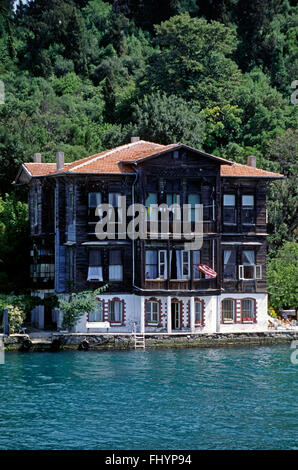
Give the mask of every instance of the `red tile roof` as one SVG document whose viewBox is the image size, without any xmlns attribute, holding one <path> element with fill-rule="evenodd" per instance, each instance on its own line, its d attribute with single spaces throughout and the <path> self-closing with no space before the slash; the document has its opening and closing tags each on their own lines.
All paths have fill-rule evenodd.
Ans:
<svg viewBox="0 0 298 470">
<path fill-rule="evenodd" d="M 44 176 L 57 174 L 78 174 L 83 173 L 90 174 L 135 174 L 131 164 L 138 161 L 142 161 L 147 158 L 168 150 L 172 148 L 179 147 L 184 144 L 176 144 L 164 145 L 141 140 L 111 149 L 70 163 L 66 163 L 64 169 L 57 172 L 56 167 L 56 163 L 24 163 L 23 166 L 28 173 L 32 176 Z M 219 162 L 226 163 L 221 165 L 221 176 L 254 177 L 281 178 L 283 175 L 232 162 L 225 159 L 207 154 L 205 155 L 218 160 Z"/>
<path fill-rule="evenodd" d="M 284 178 L 284 175 L 249 166 L 237 163 L 233 163 L 233 166 L 227 165 L 221 165 L 221 177 L 255 177 L 276 178 Z"/>
</svg>

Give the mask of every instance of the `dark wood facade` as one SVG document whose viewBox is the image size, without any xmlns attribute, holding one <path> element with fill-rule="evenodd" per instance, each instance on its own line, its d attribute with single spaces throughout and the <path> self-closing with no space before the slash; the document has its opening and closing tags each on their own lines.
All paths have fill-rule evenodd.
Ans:
<svg viewBox="0 0 298 470">
<path fill-rule="evenodd" d="M 178 154 L 170 151 L 162 155 L 147 159 L 134 165 L 131 174 L 67 174 L 32 178 L 29 184 L 29 211 L 32 242 L 32 285 L 34 289 L 53 289 L 58 292 L 68 292 L 77 289 L 96 288 L 109 282 L 108 292 L 145 294 L 150 296 L 165 295 L 169 290 L 173 296 L 219 295 L 224 292 L 266 292 L 266 191 L 268 179 L 221 177 L 220 172 L 221 161 L 181 147 Z M 113 193 L 125 196 L 127 208 L 134 202 L 145 205 L 149 194 L 154 194 L 158 204 L 166 204 L 173 196 L 178 197 L 181 205 L 189 203 L 189 194 L 197 195 L 203 205 L 203 223 L 204 239 L 200 254 L 200 264 L 205 264 L 217 272 L 217 279 L 194 276 L 193 252 L 186 256 L 189 267 L 184 279 L 177 278 L 177 269 L 170 266 L 176 253 L 184 249 L 185 238 L 176 239 L 171 234 L 171 220 L 169 224 L 169 239 L 163 239 L 159 230 L 159 237 L 133 241 L 129 238 L 98 240 L 95 234 L 96 219 L 94 210 L 89 210 L 89 193 L 100 193 L 102 203 L 109 204 L 109 194 Z M 172 273 L 164 278 L 146 278 L 146 250 L 165 252 L 166 273 Z M 87 281 L 90 265 L 90 250 L 100 250 L 102 281 Z M 254 279 L 239 279 L 245 251 L 254 252 L 248 255 L 256 267 Z M 121 260 L 123 275 L 121 280 L 110 280 L 111 251 L 117 251 L 117 257 Z M 224 195 L 230 195 L 235 206 L 231 206 L 232 222 L 226 223 L 224 211 Z M 230 252 L 236 269 L 231 268 L 229 276 L 225 275 L 225 265 Z M 243 205 L 246 200 L 254 203 L 245 210 Z M 133 217 L 127 216 L 126 224 L 131 221 Z"/>
</svg>

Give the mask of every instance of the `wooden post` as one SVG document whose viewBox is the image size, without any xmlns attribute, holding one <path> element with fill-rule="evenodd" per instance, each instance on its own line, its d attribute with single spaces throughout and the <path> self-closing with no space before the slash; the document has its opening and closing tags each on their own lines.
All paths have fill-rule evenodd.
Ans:
<svg viewBox="0 0 298 470">
<path fill-rule="evenodd" d="M 172 325 L 171 308 L 171 298 L 169 295 L 167 298 L 167 332 L 168 334 L 172 332 Z"/>
<path fill-rule="evenodd" d="M 8 316 L 8 309 L 6 308 L 4 309 L 3 320 L 3 327 L 4 335 L 5 335 L 9 336 L 10 332 Z"/>
<path fill-rule="evenodd" d="M 194 297 L 192 296 L 190 300 L 190 324 L 191 332 L 194 333 L 195 331 L 195 310 Z"/>
</svg>

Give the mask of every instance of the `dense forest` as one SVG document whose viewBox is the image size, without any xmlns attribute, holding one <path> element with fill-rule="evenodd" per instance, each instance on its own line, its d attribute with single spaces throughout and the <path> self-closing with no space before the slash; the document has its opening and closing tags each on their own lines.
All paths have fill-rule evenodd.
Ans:
<svg viewBox="0 0 298 470">
<path fill-rule="evenodd" d="M 5 86 L 5 103 L 0 106 L 0 291 L 13 291 L 27 285 L 27 261 L 24 254 L 27 250 L 26 192 L 11 185 L 21 162 L 31 160 L 34 152 L 41 152 L 45 161 L 54 161 L 56 151 L 64 151 L 68 162 L 129 141 L 131 135 L 165 144 L 179 141 L 238 162 L 245 162 L 247 155 L 257 155 L 257 166 L 286 174 L 287 179 L 272 184 L 268 200 L 270 247 L 269 259 L 274 259 L 288 247 L 297 263 L 297 251 L 292 247 L 297 238 L 297 136 L 298 106 L 290 101 L 294 90 L 291 85 L 298 77 L 298 8 L 295 0 L 217 0 L 40 0 L 18 1 L 0 0 L 0 78 Z M 275 288 L 278 280 L 274 278 Z"/>
</svg>

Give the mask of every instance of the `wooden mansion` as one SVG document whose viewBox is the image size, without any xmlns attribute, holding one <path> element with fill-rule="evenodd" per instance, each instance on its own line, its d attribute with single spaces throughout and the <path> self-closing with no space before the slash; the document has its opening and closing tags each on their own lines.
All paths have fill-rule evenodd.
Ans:
<svg viewBox="0 0 298 470">
<path fill-rule="evenodd" d="M 182 144 L 162 145 L 133 138 L 130 143 L 71 163 L 64 163 L 64 153 L 58 151 L 56 163 L 43 163 L 40 154 L 34 154 L 34 162 L 22 164 L 14 184 L 27 184 L 29 193 L 29 213 L 31 237 L 31 266 L 32 294 L 45 298 L 55 293 L 65 294 L 66 299 L 73 290 L 93 289 L 108 284 L 107 290 L 98 297 L 98 306 L 95 312 L 86 312 L 74 329 L 78 332 L 106 332 L 107 321 L 111 332 L 131 332 L 135 323 L 139 332 L 207 332 L 262 331 L 267 329 L 266 252 L 266 190 L 271 180 L 282 179 L 282 175 L 256 168 L 256 159 L 252 156 L 248 157 L 247 165 L 238 164 Z M 184 233 L 179 239 L 173 235 L 173 221 L 170 216 L 166 237 L 164 238 L 158 214 L 156 220 L 157 231 L 150 233 L 153 207 L 162 204 L 189 204 L 191 225 L 196 204 L 203 205 L 203 243 L 200 249 L 185 249 Z M 123 213 L 120 209 L 121 196 L 125 198 L 127 208 L 133 204 L 142 204 L 145 208 L 148 237 L 132 240 L 123 229 Z M 40 305 L 32 311 L 32 324 L 41 329 L 61 329 L 62 313 Z M 100 204 L 109 204 L 114 210 L 114 238 L 99 239 L 95 232 L 100 215 L 97 208 Z M 132 220 L 128 212 L 126 224 Z"/>
</svg>

